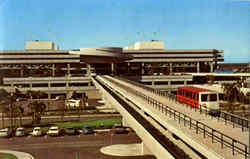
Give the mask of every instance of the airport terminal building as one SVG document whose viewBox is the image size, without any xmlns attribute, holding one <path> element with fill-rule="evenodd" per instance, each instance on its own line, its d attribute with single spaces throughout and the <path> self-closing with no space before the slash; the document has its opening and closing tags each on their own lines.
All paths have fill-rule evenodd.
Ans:
<svg viewBox="0 0 250 159">
<path fill-rule="evenodd" d="M 0 87 L 12 91 L 17 88 L 21 91 L 26 91 L 30 90 L 47 92 L 49 99 L 54 98 L 59 95 L 64 95 L 73 91 L 80 93 L 86 92 L 88 94 L 96 90 L 91 79 L 93 75 L 100 74 L 109 74 L 116 75 L 132 79 L 149 86 L 161 89 L 170 89 L 177 85 L 185 85 L 193 83 L 206 82 L 194 77 L 193 73 L 213 73 L 217 67 L 217 63 L 224 61 L 223 50 L 211 49 L 183 50 L 179 49 L 172 50 L 170 49 L 164 49 L 164 43 L 160 41 L 143 41 L 135 43 L 133 46 L 127 46 L 123 48 L 113 47 L 89 48 L 84 48 L 68 50 L 60 50 L 58 46 L 52 42 L 48 41 L 39 41 L 26 41 L 24 50 L 4 50 L 0 51 Z"/>
</svg>

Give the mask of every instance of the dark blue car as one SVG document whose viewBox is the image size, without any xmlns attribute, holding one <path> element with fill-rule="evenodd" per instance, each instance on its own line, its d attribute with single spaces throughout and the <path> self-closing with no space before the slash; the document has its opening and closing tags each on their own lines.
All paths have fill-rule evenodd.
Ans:
<svg viewBox="0 0 250 159">
<path fill-rule="evenodd" d="M 84 126 L 82 129 L 83 134 L 93 134 L 94 132 L 93 128 L 90 126 Z"/>
</svg>

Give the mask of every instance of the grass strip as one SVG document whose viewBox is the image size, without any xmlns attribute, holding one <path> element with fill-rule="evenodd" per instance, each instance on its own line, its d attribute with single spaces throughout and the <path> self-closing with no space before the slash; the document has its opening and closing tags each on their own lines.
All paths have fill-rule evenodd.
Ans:
<svg viewBox="0 0 250 159">
<path fill-rule="evenodd" d="M 82 121 L 77 121 L 55 122 L 51 124 L 56 125 L 62 127 L 75 127 L 90 126 L 98 128 L 111 128 L 112 125 L 116 124 L 120 124 L 121 122 L 121 118 L 111 118 L 107 119 L 93 119 Z"/>
<path fill-rule="evenodd" d="M 17 159 L 17 157 L 11 154 L 7 153 L 0 153 L 0 159 Z"/>
</svg>

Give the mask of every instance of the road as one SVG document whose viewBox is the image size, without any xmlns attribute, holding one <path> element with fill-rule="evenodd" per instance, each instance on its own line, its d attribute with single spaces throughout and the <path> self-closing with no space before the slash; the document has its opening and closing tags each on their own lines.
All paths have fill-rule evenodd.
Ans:
<svg viewBox="0 0 250 159">
<path fill-rule="evenodd" d="M 106 133 L 107 134 L 87 135 L 66 136 L 60 137 L 51 137 L 47 136 L 39 137 L 33 137 L 29 136 L 25 137 L 15 137 L 8 139 L 4 138 L 0 138 L 0 149 L 5 149 L 25 152 L 29 153 L 35 157 L 35 159 L 53 159 L 57 158 L 72 159 L 76 159 L 76 153 L 79 153 L 79 159 L 127 159 L 155 159 L 155 157 L 151 156 L 122 157 L 105 155 L 100 152 L 100 147 L 107 146 L 111 144 L 123 144 L 136 143 L 140 143 L 141 141 L 136 135 L 135 133 L 123 134 L 116 134 L 112 136 Z"/>
</svg>

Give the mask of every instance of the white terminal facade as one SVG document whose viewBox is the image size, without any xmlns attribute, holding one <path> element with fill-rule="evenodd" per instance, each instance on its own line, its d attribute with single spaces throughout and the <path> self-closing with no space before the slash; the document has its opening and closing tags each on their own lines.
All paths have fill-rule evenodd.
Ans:
<svg viewBox="0 0 250 159">
<path fill-rule="evenodd" d="M 12 91 L 17 87 L 21 91 L 33 90 L 46 92 L 49 98 L 54 98 L 59 95 L 64 95 L 70 92 L 74 91 L 80 94 L 84 92 L 88 94 L 96 90 L 91 79 L 91 75 L 96 74 L 108 74 L 117 75 L 132 79 L 149 86 L 166 90 L 170 90 L 180 85 L 196 84 L 208 82 L 206 76 L 200 76 L 196 73 L 214 73 L 218 62 L 224 62 L 224 57 L 223 50 L 211 49 L 177 49 L 173 50 L 169 49 L 164 49 L 164 43 L 161 41 L 143 41 L 135 43 L 133 46 L 127 46 L 123 48 L 113 47 L 91 48 L 86 48 L 67 50 L 60 50 L 58 46 L 52 42 L 48 41 L 26 41 L 24 50 L 4 50 L 0 51 L 0 87 Z"/>
</svg>

